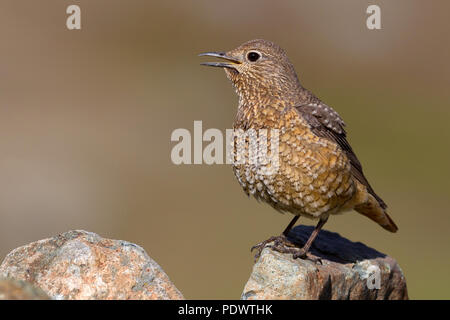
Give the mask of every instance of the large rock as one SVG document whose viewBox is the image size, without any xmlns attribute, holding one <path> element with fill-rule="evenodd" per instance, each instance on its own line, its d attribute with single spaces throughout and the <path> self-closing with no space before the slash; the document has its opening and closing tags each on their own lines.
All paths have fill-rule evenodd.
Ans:
<svg viewBox="0 0 450 320">
<path fill-rule="evenodd" d="M 314 299 L 408 299 L 406 280 L 397 262 L 392 258 L 360 243 L 352 242 L 335 233 L 322 230 L 313 245 L 309 255 L 310 259 L 293 259 L 291 254 L 281 254 L 266 247 L 262 252 L 261 256 L 254 266 L 253 270 L 240 299 L 297 299 L 301 300 Z M 313 227 L 300 226 L 293 228 L 288 239 L 301 246 L 305 243 L 312 231 Z"/>
<path fill-rule="evenodd" d="M 46 300 L 51 299 L 42 290 L 33 286 L 29 283 L 24 281 L 5 278 L 0 278 L 0 300 Z"/>
<path fill-rule="evenodd" d="M 38 241 L 16 249 L 9 253 L 0 266 L 0 277 L 6 277 L 29 282 L 40 288 L 54 299 L 183 299 L 182 295 L 172 283 L 159 265 L 147 255 L 141 247 L 125 241 L 104 239 L 96 234 L 84 231 L 70 231 L 52 238 Z"/>
</svg>

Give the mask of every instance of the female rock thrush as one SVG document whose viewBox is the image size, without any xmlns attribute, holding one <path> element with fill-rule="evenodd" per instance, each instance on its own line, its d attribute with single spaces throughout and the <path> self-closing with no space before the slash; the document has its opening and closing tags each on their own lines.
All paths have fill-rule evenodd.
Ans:
<svg viewBox="0 0 450 320">
<path fill-rule="evenodd" d="M 265 245 L 273 242 L 272 248 L 280 252 L 292 253 L 294 258 L 304 258 L 315 238 L 331 214 L 336 214 L 353 209 L 376 222 L 388 231 L 396 232 L 398 228 L 386 212 L 387 206 L 374 191 L 365 177 L 361 165 L 346 138 L 345 124 L 337 113 L 300 84 L 294 68 L 288 59 L 283 49 L 271 42 L 263 40 L 252 40 L 228 52 L 208 52 L 200 55 L 222 58 L 225 62 L 207 62 L 202 65 L 224 68 L 227 76 L 231 81 L 240 99 L 233 129 L 278 130 L 278 166 L 276 171 L 268 173 L 271 165 L 246 162 L 233 163 L 234 173 L 247 195 L 252 194 L 256 199 L 264 201 L 280 212 L 290 212 L 295 216 L 281 235 L 267 239 L 252 248 L 257 250 L 257 258 Z M 300 216 L 319 219 L 318 223 L 305 245 L 299 250 L 285 238 Z M 249 153 L 249 144 L 248 139 L 244 142 L 244 150 Z"/>
</svg>

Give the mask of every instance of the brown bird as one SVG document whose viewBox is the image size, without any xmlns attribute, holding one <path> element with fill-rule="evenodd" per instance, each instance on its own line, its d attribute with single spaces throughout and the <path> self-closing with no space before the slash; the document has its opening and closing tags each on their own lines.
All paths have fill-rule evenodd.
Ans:
<svg viewBox="0 0 450 320">
<path fill-rule="evenodd" d="M 386 212 L 387 205 L 374 191 L 363 173 L 362 167 L 346 138 L 345 124 L 339 114 L 302 86 L 293 67 L 283 49 L 271 42 L 257 39 L 246 42 L 237 48 L 227 52 L 208 52 L 199 55 L 222 58 L 224 62 L 207 62 L 202 65 L 224 68 L 227 76 L 231 81 L 239 97 L 238 109 L 233 128 L 237 129 L 250 130 L 278 130 L 278 166 L 274 172 L 270 172 L 272 164 L 260 164 L 249 161 L 233 162 L 234 173 L 247 195 L 252 195 L 257 199 L 267 203 L 280 212 L 290 212 L 295 216 L 281 235 L 268 239 L 251 248 L 257 250 L 257 258 L 266 245 L 273 242 L 272 248 L 282 253 L 292 253 L 294 258 L 305 257 L 311 245 L 329 216 L 353 209 L 376 222 L 390 232 L 396 232 L 398 228 Z M 300 216 L 304 216 L 320 220 L 303 248 L 297 248 L 286 239 L 288 234 Z M 249 155 L 249 139 L 243 142 L 245 156 Z"/>
</svg>

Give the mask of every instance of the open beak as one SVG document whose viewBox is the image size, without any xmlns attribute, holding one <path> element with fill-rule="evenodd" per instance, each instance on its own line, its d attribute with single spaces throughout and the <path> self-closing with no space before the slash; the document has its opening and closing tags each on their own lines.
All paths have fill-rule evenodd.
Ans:
<svg viewBox="0 0 450 320">
<path fill-rule="evenodd" d="M 225 53 L 221 52 L 207 52 L 199 54 L 199 56 L 206 56 L 217 57 L 222 59 L 226 61 L 224 62 L 206 62 L 200 64 L 202 65 L 208 66 L 219 67 L 230 68 L 236 70 L 235 66 L 240 64 L 243 63 L 239 60 L 235 58 L 226 55 Z"/>
</svg>

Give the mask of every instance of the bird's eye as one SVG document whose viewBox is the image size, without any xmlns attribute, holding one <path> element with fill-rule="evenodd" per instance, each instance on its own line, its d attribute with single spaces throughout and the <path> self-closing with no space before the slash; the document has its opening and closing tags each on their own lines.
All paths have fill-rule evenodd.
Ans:
<svg viewBox="0 0 450 320">
<path fill-rule="evenodd" d="M 247 59 L 252 62 L 254 62 L 258 60 L 261 56 L 258 52 L 252 51 L 247 54 Z"/>
</svg>

